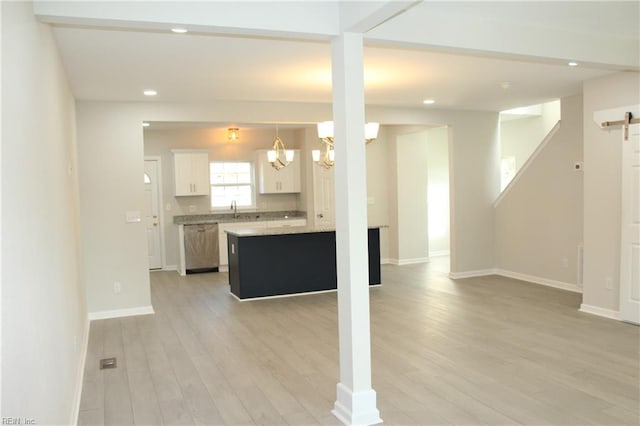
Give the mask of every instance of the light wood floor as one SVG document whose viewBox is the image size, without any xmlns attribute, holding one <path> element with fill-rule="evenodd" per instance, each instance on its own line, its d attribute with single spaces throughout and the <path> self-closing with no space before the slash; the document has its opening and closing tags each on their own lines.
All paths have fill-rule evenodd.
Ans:
<svg viewBox="0 0 640 426">
<path fill-rule="evenodd" d="M 578 312 L 581 295 L 500 277 L 489 277 L 453 281 L 447 278 L 445 258 L 427 265 L 383 266 L 383 287 L 371 289 L 373 384 L 378 396 L 378 406 L 386 425 L 482 424 L 639 425 L 639 327 Z M 152 303 L 157 314 L 92 322 L 80 414 L 80 424 L 149 425 L 163 424 L 292 425 L 340 424 L 330 413 L 334 402 L 338 371 L 336 294 L 332 293 L 240 303 L 229 295 L 226 274 L 203 274 L 180 277 L 174 272 L 151 273 Z M 98 370 L 98 359 L 116 355 L 119 366 L 113 370 Z"/>
</svg>

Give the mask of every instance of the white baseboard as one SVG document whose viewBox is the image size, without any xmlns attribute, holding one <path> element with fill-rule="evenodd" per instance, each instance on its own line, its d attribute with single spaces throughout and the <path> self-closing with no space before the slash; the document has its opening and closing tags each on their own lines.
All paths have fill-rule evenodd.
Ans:
<svg viewBox="0 0 640 426">
<path fill-rule="evenodd" d="M 607 318 L 616 320 L 620 320 L 620 316 L 619 311 L 615 311 L 591 305 L 581 304 L 579 311 L 582 312 L 599 316 Z"/>
<path fill-rule="evenodd" d="M 577 293 L 582 293 L 582 289 L 575 284 L 568 283 L 535 276 L 524 274 L 506 270 L 500 269 L 496 269 L 494 274 L 529 282 L 546 286 L 565 290 Z"/>
<path fill-rule="evenodd" d="M 482 270 L 469 271 L 459 272 L 449 272 L 449 278 L 454 279 L 460 279 L 478 277 L 493 275 L 496 273 L 495 269 L 486 269 Z"/>
<path fill-rule="evenodd" d="M 228 270 L 228 265 L 221 265 L 223 266 L 219 266 L 219 272 L 228 272 L 229 268 Z"/>
<path fill-rule="evenodd" d="M 382 259 L 381 258 L 381 263 L 397 265 L 400 266 L 413 264 L 428 263 L 430 261 L 428 257 L 424 257 L 426 258 L 415 258 L 405 259 L 385 258 L 383 263 Z"/>
<path fill-rule="evenodd" d="M 177 271 L 178 269 L 177 265 L 165 265 L 165 267 L 161 270 L 166 271 Z"/>
<path fill-rule="evenodd" d="M 394 264 L 390 258 L 381 258 L 380 260 L 380 264 Z"/>
<path fill-rule="evenodd" d="M 430 261 L 428 257 L 421 257 L 423 258 L 418 258 L 400 259 L 398 264 L 402 266 L 403 265 L 418 264 L 423 263 L 427 263 Z"/>
<path fill-rule="evenodd" d="M 103 311 L 93 312 L 89 313 L 89 320 L 99 320 L 104 319 L 124 317 L 141 315 L 154 314 L 153 306 L 149 305 L 139 307 L 107 311 Z"/>
<path fill-rule="evenodd" d="M 441 251 L 437 251 L 429 252 L 429 257 L 435 257 L 448 256 L 450 255 L 450 251 L 448 250 L 439 250 Z"/>
<path fill-rule="evenodd" d="M 71 418 L 73 422 L 69 423 L 77 426 L 78 422 L 81 400 L 85 365 L 88 349 L 90 325 L 90 321 L 87 316 L 83 337 L 82 346 L 80 353 L 80 361 L 76 375 L 76 387 L 72 407 Z"/>
</svg>

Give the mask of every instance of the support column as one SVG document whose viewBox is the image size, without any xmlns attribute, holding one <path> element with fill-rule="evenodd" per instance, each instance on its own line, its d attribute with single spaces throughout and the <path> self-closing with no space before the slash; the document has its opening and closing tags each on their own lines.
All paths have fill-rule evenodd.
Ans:
<svg viewBox="0 0 640 426">
<path fill-rule="evenodd" d="M 333 414 L 346 425 L 370 425 L 382 422 L 376 404 L 376 394 L 371 385 L 371 351 L 370 334 L 366 186 L 366 157 L 364 135 L 364 71 L 362 34 L 344 33 L 332 41 L 333 116 L 334 121 L 335 175 L 336 236 L 340 369 L 340 381 L 337 386 L 337 397 Z"/>
</svg>

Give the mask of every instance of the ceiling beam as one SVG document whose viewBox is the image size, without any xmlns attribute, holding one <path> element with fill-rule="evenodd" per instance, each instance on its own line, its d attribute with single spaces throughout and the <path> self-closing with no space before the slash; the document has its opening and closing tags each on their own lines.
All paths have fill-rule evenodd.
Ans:
<svg viewBox="0 0 640 426">
<path fill-rule="evenodd" d="M 405 12 L 423 1 L 423 0 L 400 1 L 396 0 L 379 0 L 377 1 L 356 2 L 354 1 L 340 2 L 340 28 L 342 32 L 364 33 L 388 21 Z"/>
<path fill-rule="evenodd" d="M 303 2 L 281 1 L 131 1 L 58 1 L 35 0 L 33 5 L 35 15 L 42 21 L 50 24 L 153 31 L 166 31 L 176 27 L 183 27 L 191 32 L 217 34 L 236 34 L 246 36 L 298 38 L 303 39 L 327 39 L 339 33 L 339 4 L 335 2 L 317 1 Z"/>
<path fill-rule="evenodd" d="M 640 70 L 640 35 L 639 23 L 640 9 L 637 2 L 513 2 L 504 4 L 487 2 L 425 2 L 369 31 L 365 35 L 367 44 L 400 46 L 502 57 L 552 63 L 578 62 L 582 65 L 617 70 Z"/>
</svg>

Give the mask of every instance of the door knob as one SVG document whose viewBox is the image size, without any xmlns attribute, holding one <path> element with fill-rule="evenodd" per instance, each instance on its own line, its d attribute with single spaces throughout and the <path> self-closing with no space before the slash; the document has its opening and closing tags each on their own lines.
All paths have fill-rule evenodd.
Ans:
<svg viewBox="0 0 640 426">
<path fill-rule="evenodd" d="M 319 218 L 323 218 L 324 217 L 322 213 L 318 213 L 320 214 L 317 214 L 318 219 Z"/>
</svg>

